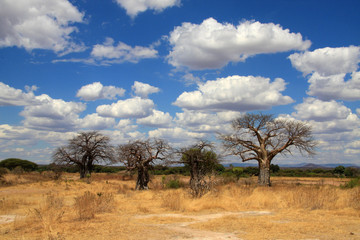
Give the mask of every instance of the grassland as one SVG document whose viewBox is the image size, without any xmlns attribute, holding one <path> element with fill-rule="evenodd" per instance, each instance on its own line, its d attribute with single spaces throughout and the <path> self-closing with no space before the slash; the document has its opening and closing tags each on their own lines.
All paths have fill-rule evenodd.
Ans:
<svg viewBox="0 0 360 240">
<path fill-rule="evenodd" d="M 238 182 L 223 183 L 219 178 L 213 190 L 201 198 L 195 199 L 190 196 L 186 187 L 187 177 L 178 177 L 184 187 L 177 189 L 167 189 L 162 178 L 158 176 L 151 181 L 151 191 L 133 191 L 134 180 L 126 179 L 120 174 L 94 174 L 89 181 L 80 181 L 77 174 L 64 174 L 59 181 L 50 180 L 45 174 L 31 173 L 19 175 L 6 175 L 4 180 L 12 185 L 0 187 L 0 239 L 360 239 L 360 188 L 343 189 L 339 187 L 347 179 L 273 178 L 273 188 L 256 187 L 256 179 L 242 179 Z"/>
</svg>

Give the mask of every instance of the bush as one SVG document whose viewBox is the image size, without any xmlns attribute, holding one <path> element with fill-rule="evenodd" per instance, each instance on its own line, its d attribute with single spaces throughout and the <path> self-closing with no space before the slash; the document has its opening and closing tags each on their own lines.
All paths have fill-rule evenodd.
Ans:
<svg viewBox="0 0 360 240">
<path fill-rule="evenodd" d="M 0 167 L 0 180 L 6 173 L 7 175 L 8 171 L 6 168 L 2 167 Z"/>
<path fill-rule="evenodd" d="M 182 187 L 183 185 L 180 181 L 177 176 L 173 176 L 172 178 L 168 179 L 167 177 L 163 176 L 162 179 L 162 183 L 165 188 L 173 189 L 177 189 Z"/>
<path fill-rule="evenodd" d="M 344 172 L 345 176 L 348 177 L 355 177 L 360 176 L 359 170 L 355 168 L 351 167 L 347 167 Z"/>
<path fill-rule="evenodd" d="M 341 165 L 338 166 L 333 170 L 334 174 L 343 175 L 345 171 L 345 167 Z"/>
<path fill-rule="evenodd" d="M 8 169 L 11 170 L 15 169 L 15 168 L 20 166 L 24 171 L 35 171 L 38 167 L 38 165 L 37 164 L 27 160 L 25 160 L 14 158 L 8 158 L 10 159 L 6 159 L 0 162 L 0 167 L 3 167 Z"/>
<path fill-rule="evenodd" d="M 77 211 L 80 220 L 88 220 L 94 218 L 96 213 L 107 212 L 109 212 L 113 210 L 114 206 L 114 198 L 113 194 L 109 193 L 104 193 L 100 192 L 96 194 L 95 194 L 88 191 L 81 196 L 75 198 L 75 207 Z"/>
<path fill-rule="evenodd" d="M 13 174 L 20 175 L 24 173 L 24 171 L 22 167 L 20 166 L 16 166 L 12 171 Z"/>
<path fill-rule="evenodd" d="M 358 178 L 350 180 L 350 181 L 340 187 L 344 188 L 352 188 L 360 186 L 360 179 L 358 176 Z"/>
</svg>

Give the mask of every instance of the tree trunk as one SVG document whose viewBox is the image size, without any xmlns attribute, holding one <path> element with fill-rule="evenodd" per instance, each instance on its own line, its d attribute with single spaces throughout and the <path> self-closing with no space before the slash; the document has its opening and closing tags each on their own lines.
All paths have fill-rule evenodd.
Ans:
<svg viewBox="0 0 360 240">
<path fill-rule="evenodd" d="M 150 180 L 148 170 L 146 167 L 139 167 L 138 169 L 138 173 L 136 185 L 135 190 L 147 190 L 148 188 L 148 184 Z"/>
<path fill-rule="evenodd" d="M 271 186 L 270 177 L 270 165 L 266 160 L 266 164 L 259 162 L 259 172 L 258 181 L 258 185 L 263 186 Z"/>
<path fill-rule="evenodd" d="M 86 165 L 82 166 L 79 166 L 80 175 L 80 179 L 82 179 L 86 177 L 92 173 L 90 172 L 89 171 L 89 170 Z"/>
<path fill-rule="evenodd" d="M 80 175 L 80 179 L 81 179 L 85 178 L 86 172 L 85 174 L 86 170 L 85 172 L 85 167 L 83 166 L 79 166 Z"/>
</svg>

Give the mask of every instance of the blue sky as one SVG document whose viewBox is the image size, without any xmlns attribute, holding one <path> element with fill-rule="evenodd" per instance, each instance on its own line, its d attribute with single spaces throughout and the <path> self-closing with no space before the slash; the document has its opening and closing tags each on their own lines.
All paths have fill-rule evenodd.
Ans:
<svg viewBox="0 0 360 240">
<path fill-rule="evenodd" d="M 218 132 L 228 132 L 231 120 L 247 112 L 260 112 L 273 114 L 277 117 L 305 121 L 313 127 L 314 136 L 319 143 L 317 155 L 312 160 L 296 154 L 285 159 L 279 156 L 276 163 L 312 162 L 317 163 L 360 163 L 360 45 L 359 16 L 360 2 L 356 0 L 335 1 L 329 0 L 278 1 L 200 0 L 0 0 L 0 159 L 14 157 L 26 159 L 41 163 L 50 163 L 53 150 L 57 147 L 63 145 L 79 131 L 98 130 L 111 137 L 113 145 L 136 139 L 152 137 L 164 138 L 175 146 L 189 145 L 197 138 L 215 139 Z"/>
</svg>

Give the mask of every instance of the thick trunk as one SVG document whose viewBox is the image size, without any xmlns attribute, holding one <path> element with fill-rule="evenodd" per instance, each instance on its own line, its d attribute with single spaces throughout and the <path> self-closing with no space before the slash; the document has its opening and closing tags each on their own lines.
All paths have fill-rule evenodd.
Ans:
<svg viewBox="0 0 360 240">
<path fill-rule="evenodd" d="M 147 190 L 148 188 L 148 184 L 150 180 L 149 173 L 148 174 L 148 169 L 145 167 L 141 167 L 139 168 L 138 169 L 138 173 L 136 185 L 135 190 Z"/>
<path fill-rule="evenodd" d="M 200 173 L 199 165 L 194 163 L 190 172 L 190 184 L 191 194 L 195 197 L 200 197 L 206 193 L 209 189 L 209 186 L 205 179 L 203 178 L 206 176 Z"/>
<path fill-rule="evenodd" d="M 258 185 L 263 186 L 271 186 L 270 177 L 270 164 L 269 162 L 263 163 L 259 162 L 259 172 L 258 181 Z"/>
<path fill-rule="evenodd" d="M 86 165 L 84 166 L 79 166 L 80 175 L 80 179 L 82 179 L 86 177 L 91 174 L 91 173 L 87 167 Z"/>
</svg>

